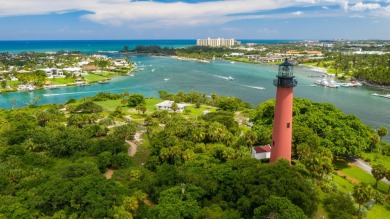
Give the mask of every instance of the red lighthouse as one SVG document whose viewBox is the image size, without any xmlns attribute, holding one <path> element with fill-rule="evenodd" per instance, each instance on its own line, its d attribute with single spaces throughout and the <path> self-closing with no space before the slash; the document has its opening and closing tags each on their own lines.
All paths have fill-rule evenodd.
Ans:
<svg viewBox="0 0 390 219">
<path fill-rule="evenodd" d="M 274 115 L 274 120 L 272 138 L 272 143 L 271 156 L 270 160 L 272 164 L 277 160 L 281 158 L 285 159 L 291 162 L 291 155 L 292 133 L 292 115 L 293 93 L 293 87 L 297 86 L 297 81 L 293 73 L 293 64 L 289 63 L 286 58 L 284 63 L 280 64 L 278 74 L 274 80 L 274 84 L 277 88 L 276 97 L 276 101 Z"/>
</svg>

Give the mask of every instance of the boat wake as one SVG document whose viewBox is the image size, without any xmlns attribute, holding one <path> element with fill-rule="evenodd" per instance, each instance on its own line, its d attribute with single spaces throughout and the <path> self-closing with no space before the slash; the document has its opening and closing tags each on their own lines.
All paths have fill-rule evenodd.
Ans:
<svg viewBox="0 0 390 219">
<path fill-rule="evenodd" d="M 233 79 L 234 81 L 234 78 L 230 76 L 227 77 L 218 75 L 212 75 L 215 77 L 223 79 L 232 81 Z"/>
<path fill-rule="evenodd" d="M 242 86 L 255 89 L 261 90 L 265 90 L 265 88 L 263 87 L 255 86 L 241 85 Z"/>
<path fill-rule="evenodd" d="M 52 93 L 54 94 L 50 93 L 44 94 L 42 95 L 46 97 L 49 96 L 56 96 L 67 95 L 76 94 L 91 93 L 95 93 L 100 91 L 88 91 L 86 92 L 77 92 L 61 93 Z"/>
</svg>

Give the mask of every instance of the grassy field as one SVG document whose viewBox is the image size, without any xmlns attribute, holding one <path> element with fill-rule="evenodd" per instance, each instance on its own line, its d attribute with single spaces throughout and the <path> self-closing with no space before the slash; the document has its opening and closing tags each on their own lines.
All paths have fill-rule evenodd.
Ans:
<svg viewBox="0 0 390 219">
<path fill-rule="evenodd" d="M 114 111 L 115 110 L 117 106 L 122 106 L 124 110 L 126 108 L 128 107 L 123 107 L 121 103 L 121 99 L 117 99 L 119 100 L 112 100 L 102 101 L 94 102 L 97 104 L 103 107 L 103 110 L 112 111 Z"/>
<path fill-rule="evenodd" d="M 348 191 L 353 191 L 354 186 L 355 184 L 348 180 L 340 176 L 334 174 L 333 177 L 333 181 L 338 184 L 340 190 L 347 192 Z"/>
<path fill-rule="evenodd" d="M 86 81 L 92 83 L 90 82 L 95 82 L 100 81 L 108 78 L 105 76 L 94 74 L 90 74 L 85 76 L 84 77 L 84 78 Z"/>
<path fill-rule="evenodd" d="M 360 182 L 369 183 L 374 185 L 376 180 L 372 175 L 364 171 L 358 167 L 347 163 L 345 160 L 339 159 L 335 163 L 335 167 L 344 175 L 355 179 Z M 388 202 L 383 205 L 375 205 L 372 209 L 367 212 L 366 218 L 372 219 L 383 218 L 390 218 L 390 206 Z M 342 177 L 335 175 L 333 181 L 338 184 L 340 189 L 344 191 L 353 192 L 354 183 Z M 383 194 L 387 195 L 388 185 L 381 181 L 379 181 L 377 190 Z"/>
<path fill-rule="evenodd" d="M 192 105 L 193 106 L 189 106 L 185 107 L 187 108 L 191 111 L 190 115 L 193 119 L 194 118 L 198 117 L 202 115 L 203 111 L 206 111 L 207 110 L 211 112 L 215 112 L 217 108 L 209 106 L 201 105 L 200 108 L 196 108 L 196 107 Z"/>
<path fill-rule="evenodd" d="M 62 84 L 75 83 L 75 79 L 73 78 L 55 78 L 48 80 L 50 81 L 52 85 L 58 85 Z"/>
<path fill-rule="evenodd" d="M 365 160 L 372 165 L 376 165 L 380 164 L 384 165 L 387 169 L 390 169 L 390 156 L 376 155 L 378 154 L 370 153 L 362 153 L 362 156 L 364 159 Z M 368 161 L 367 159 L 368 157 Z"/>
</svg>

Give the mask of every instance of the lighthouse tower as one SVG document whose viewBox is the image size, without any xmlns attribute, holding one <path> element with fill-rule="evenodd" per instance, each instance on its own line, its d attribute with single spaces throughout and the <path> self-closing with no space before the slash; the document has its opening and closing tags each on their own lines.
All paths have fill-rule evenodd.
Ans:
<svg viewBox="0 0 390 219">
<path fill-rule="evenodd" d="M 272 138 L 272 145 L 270 162 L 273 163 L 282 158 L 287 160 L 291 163 L 291 155 L 292 133 L 292 115 L 293 93 L 293 87 L 297 86 L 297 81 L 293 75 L 293 64 L 289 63 L 286 58 L 284 63 L 280 64 L 278 74 L 274 80 L 274 84 L 277 88 L 276 97 L 276 101 L 274 115 L 274 120 Z"/>
</svg>

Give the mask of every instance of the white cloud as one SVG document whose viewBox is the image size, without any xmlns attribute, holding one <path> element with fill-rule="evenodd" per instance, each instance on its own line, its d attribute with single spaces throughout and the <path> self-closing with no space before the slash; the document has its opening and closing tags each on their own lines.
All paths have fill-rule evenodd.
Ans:
<svg viewBox="0 0 390 219">
<path fill-rule="evenodd" d="M 261 4 L 258 0 L 223 0 L 197 3 L 175 2 L 165 2 L 126 0 L 1 0 L 0 13 L 0 17 L 9 16 L 50 14 L 55 13 L 60 14 L 78 11 L 82 11 L 87 12 L 81 18 L 98 23 L 112 25 L 123 25 L 123 24 L 144 26 L 153 26 L 157 27 L 162 26 L 188 25 L 192 26 L 199 25 L 211 25 L 225 23 L 231 21 L 243 19 L 260 19 L 266 17 L 290 18 L 292 15 L 297 16 L 303 15 L 303 11 L 297 11 L 293 13 L 281 12 L 276 16 L 273 14 L 261 15 L 262 11 L 267 11 L 290 8 L 291 6 L 296 8 L 316 5 L 321 6 L 328 11 L 335 11 L 327 6 L 340 5 L 343 9 L 348 10 L 349 6 L 349 2 L 345 0 L 261 0 Z M 356 0 L 349 0 L 356 4 L 349 8 L 354 11 L 374 9 L 380 4 L 367 4 L 361 3 Z M 305 16 L 320 16 L 309 11 L 305 11 Z M 324 12 L 322 16 L 328 16 Z"/>
<path fill-rule="evenodd" d="M 221 23 L 242 18 L 242 16 L 231 16 L 235 14 L 250 13 L 254 13 L 258 11 L 272 10 L 280 8 L 282 3 L 286 7 L 292 6 L 294 3 L 285 2 L 281 3 L 273 0 L 263 0 L 260 5 L 258 0 L 230 0 L 195 3 L 174 2 L 168 3 L 148 1 L 109 0 L 13 0 L 7 1 L 3 0 L 0 9 L 0 16 L 37 15 L 55 13 L 61 13 L 69 11 L 85 11 L 90 13 L 83 16 L 83 18 L 100 23 L 118 25 L 129 22 L 161 23 L 170 25 L 181 24 L 194 25 L 208 23 Z"/>
<path fill-rule="evenodd" d="M 361 2 L 358 3 L 350 7 L 350 10 L 355 11 L 357 11 L 372 10 L 381 8 L 381 5 L 380 4 L 372 3 L 365 4 Z"/>
<path fill-rule="evenodd" d="M 301 11 L 295 11 L 297 12 L 293 12 L 292 14 L 298 16 L 300 16 L 304 13 Z"/>
</svg>

